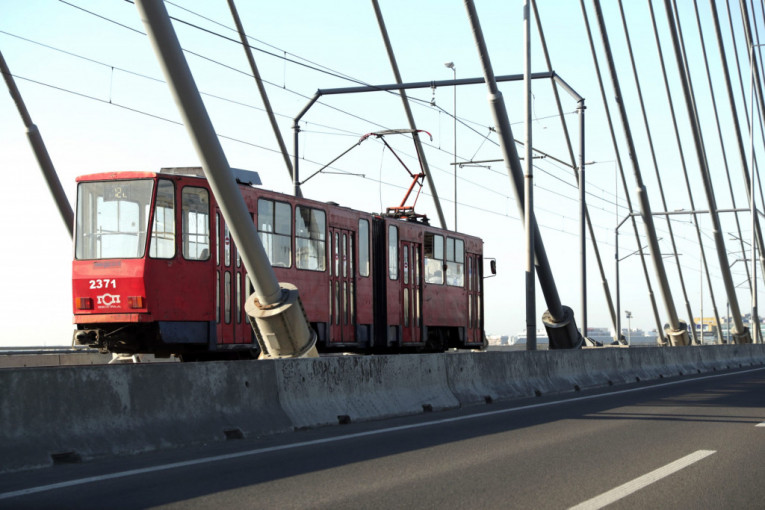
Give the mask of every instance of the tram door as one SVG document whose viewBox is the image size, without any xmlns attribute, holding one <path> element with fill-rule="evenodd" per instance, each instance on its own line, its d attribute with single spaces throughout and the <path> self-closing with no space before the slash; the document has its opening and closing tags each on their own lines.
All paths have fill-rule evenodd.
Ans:
<svg viewBox="0 0 765 510">
<path fill-rule="evenodd" d="M 402 327 L 402 344 L 422 342 L 421 335 L 421 286 L 420 282 L 421 268 L 421 244 L 402 241 L 400 248 L 401 299 L 401 309 L 400 323 Z"/>
<path fill-rule="evenodd" d="M 244 315 L 244 306 L 247 280 L 246 273 L 240 256 L 231 236 L 228 226 L 218 210 L 216 217 L 216 244 L 217 248 L 216 261 L 217 269 L 216 306 L 217 344 L 247 343 L 251 341 L 250 327 Z"/>
<path fill-rule="evenodd" d="M 481 257 L 476 254 L 466 253 L 467 271 L 468 319 L 467 336 L 466 341 L 469 343 L 483 342 L 482 327 L 482 309 L 481 287 L 483 282 L 481 272 Z"/>
<path fill-rule="evenodd" d="M 356 295 L 353 258 L 354 250 L 354 236 L 352 231 L 344 229 L 329 227 L 330 249 L 329 279 L 330 343 L 338 344 L 355 342 L 355 332 L 356 316 L 355 309 Z"/>
</svg>

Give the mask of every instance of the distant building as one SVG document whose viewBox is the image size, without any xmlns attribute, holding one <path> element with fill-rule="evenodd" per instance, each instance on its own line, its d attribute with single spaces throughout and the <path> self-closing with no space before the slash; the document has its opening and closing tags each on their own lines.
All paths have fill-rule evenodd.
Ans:
<svg viewBox="0 0 765 510">
<path fill-rule="evenodd" d="M 487 340 L 489 345 L 509 345 L 509 336 L 505 335 L 487 335 Z"/>
</svg>

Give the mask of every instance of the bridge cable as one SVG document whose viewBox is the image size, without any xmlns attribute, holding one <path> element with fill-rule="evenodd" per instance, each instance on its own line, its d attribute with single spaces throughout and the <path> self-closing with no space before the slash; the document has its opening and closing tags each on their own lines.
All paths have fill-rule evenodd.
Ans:
<svg viewBox="0 0 765 510">
<path fill-rule="evenodd" d="M 598 244 L 592 224 L 589 212 L 589 209 L 585 203 L 584 208 L 585 221 L 587 225 L 593 249 L 601 279 L 601 284 L 612 321 L 615 335 L 615 340 L 618 341 L 619 337 L 616 315 L 610 290 L 608 285 L 608 281 L 605 274 Z M 576 184 L 579 185 L 580 173 L 582 169 L 578 172 L 575 158 L 570 136 L 564 115 L 558 90 L 558 86 L 556 80 L 551 80 L 551 84 L 570 158 Z M 538 10 L 536 0 L 531 0 L 531 5 L 533 10 L 546 64 L 549 72 L 553 70 L 545 36 Z M 583 335 L 586 336 L 587 332 L 583 330 Z M 587 326 L 583 322 L 583 328 Z M 582 111 L 579 115 L 583 115 Z M 580 136 L 584 136 L 583 132 Z"/>
<path fill-rule="evenodd" d="M 632 71 L 645 130 L 652 162 L 658 186 L 659 194 L 664 212 L 668 212 L 668 209 L 661 176 L 659 169 L 654 146 L 652 133 L 649 125 L 642 91 L 641 82 L 637 70 L 630 35 L 625 16 L 622 0 L 618 0 L 618 4 Z M 665 218 L 666 222 L 673 254 L 677 268 L 680 285 L 686 309 L 694 343 L 699 343 L 697 337 L 695 327 L 693 320 L 693 314 L 688 297 L 685 281 L 679 258 L 675 239 L 671 221 L 668 214 Z"/>
<path fill-rule="evenodd" d="M 713 232 L 718 259 L 725 286 L 726 292 L 734 318 L 737 342 L 750 343 L 751 339 L 749 332 L 743 325 L 738 301 L 728 262 L 727 254 L 722 236 L 721 227 L 709 170 L 709 165 L 706 150 L 704 146 L 696 100 L 694 94 L 687 59 L 678 34 L 681 28 L 673 10 L 673 3 L 676 11 L 677 5 L 669 0 L 664 1 L 669 33 L 672 39 L 674 53 L 683 93 L 684 100 L 694 141 L 695 150 L 709 208 L 709 216 L 713 226 Z"/>
<path fill-rule="evenodd" d="M 654 35 L 654 39 L 656 44 L 666 93 L 678 151 L 691 209 L 693 211 L 697 210 L 693 197 L 692 189 L 690 183 L 684 150 L 682 146 L 674 104 L 668 79 L 664 57 L 659 35 L 655 14 L 652 3 L 648 2 Z M 711 280 L 706 256 L 706 252 L 701 235 L 701 230 L 699 226 L 697 214 L 692 214 L 692 222 L 694 226 L 700 251 L 702 266 L 705 273 L 714 311 L 718 324 L 718 334 L 720 334 L 721 329 Z M 690 324 L 694 333 L 694 341 L 698 341 L 695 334 L 695 324 L 691 316 Z M 702 314 L 699 315 L 703 319 Z"/>
<path fill-rule="evenodd" d="M 601 40 L 606 54 L 606 58 L 620 114 L 621 123 L 625 133 L 629 133 L 629 127 L 626 123 L 626 115 L 620 92 L 609 41 L 599 0 L 592 0 L 595 8 Z M 662 345 L 667 343 L 664 334 L 664 330 L 655 298 L 653 294 L 653 290 L 649 285 L 649 295 Z M 631 137 L 627 137 L 628 147 L 628 154 L 631 159 L 634 168 L 637 163 L 634 145 Z M 624 173 L 624 168 L 621 162 L 621 158 L 617 158 L 619 162 L 619 167 L 625 192 L 625 196 L 629 196 L 629 191 Z M 654 257 L 659 254 L 658 249 L 655 245 L 651 250 L 655 267 L 663 266 L 662 261 Z M 613 144 L 617 147 L 616 135 L 613 131 L 613 124 L 609 116 L 609 126 L 612 131 L 611 135 Z M 655 232 L 649 226 L 646 230 L 646 236 L 654 238 L 653 245 L 658 244 L 655 240 Z M 640 189 L 644 189 L 639 171 L 633 172 Z M 636 241 L 639 237 L 635 216 L 631 216 Z M 599 74 L 599 80 L 604 103 L 606 103 L 605 91 L 602 82 L 602 78 Z M 646 281 L 650 281 L 647 265 L 643 261 Z M 644 223 L 653 219 L 647 214 L 642 214 Z M 645 198 L 641 204 L 641 212 L 645 209 L 647 202 Z M 595 49 L 591 42 L 591 50 L 595 61 Z M 677 315 L 675 311 L 673 323 L 677 324 Z M 665 304 L 669 303 L 672 310 L 671 300 L 665 299 Z M 644 253 L 640 245 L 641 258 Z M 667 286 L 663 285 L 661 290 L 665 290 Z"/>
<path fill-rule="evenodd" d="M 597 77 L 602 100 L 609 128 L 610 135 L 625 197 L 635 240 L 646 284 L 648 296 L 656 326 L 656 330 L 661 343 L 664 343 L 663 327 L 658 313 L 658 309 L 650 278 L 643 248 L 631 199 L 618 144 L 608 101 L 591 31 L 588 14 L 584 4 L 584 0 L 580 0 L 580 5 L 587 34 L 591 53 Z M 620 297 L 617 291 L 617 324 L 620 324 L 619 304 Z M 618 228 L 614 231 L 615 237 L 615 246 L 618 246 Z M 618 281 L 618 259 L 616 265 Z M 621 336 L 621 325 L 617 327 Z"/>
<path fill-rule="evenodd" d="M 708 57 L 706 49 L 706 43 L 701 23 L 700 15 L 698 4 L 694 2 L 694 8 L 697 26 L 701 43 L 701 47 L 704 57 L 705 68 L 710 96 L 712 101 L 713 111 L 715 119 L 720 147 L 728 183 L 731 202 L 734 209 L 737 208 L 728 159 L 723 139 L 722 131 L 714 89 L 710 70 Z M 734 217 L 737 229 L 740 247 L 743 258 L 746 259 L 746 250 L 744 245 L 742 232 L 738 213 L 734 213 Z M 719 343 L 723 343 L 720 321 L 714 299 L 714 296 L 710 286 L 710 292 L 718 326 L 718 337 Z M 751 286 L 752 282 L 749 269 L 749 265 L 744 264 L 751 293 Z M 682 32 L 679 33 L 682 41 Z M 680 21 L 678 17 L 678 25 L 680 25 Z"/>
</svg>

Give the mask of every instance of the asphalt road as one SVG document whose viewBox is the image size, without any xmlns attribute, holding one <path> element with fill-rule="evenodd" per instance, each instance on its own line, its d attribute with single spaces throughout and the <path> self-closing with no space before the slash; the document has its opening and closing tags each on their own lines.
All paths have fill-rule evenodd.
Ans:
<svg viewBox="0 0 765 510">
<path fill-rule="evenodd" d="M 270 438 L 233 440 L 228 443 L 75 464 L 0 476 L 0 508 L 62 508 L 93 509 L 175 508 L 179 509 L 288 508 L 572 508 L 664 508 L 765 508 L 765 368 L 679 379 L 509 403 L 495 403 L 454 411 L 305 431 Z"/>
</svg>

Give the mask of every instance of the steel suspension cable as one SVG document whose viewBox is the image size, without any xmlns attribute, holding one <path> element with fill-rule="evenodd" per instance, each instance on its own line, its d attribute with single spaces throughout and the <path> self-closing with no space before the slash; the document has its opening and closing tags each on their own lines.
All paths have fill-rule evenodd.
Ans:
<svg viewBox="0 0 765 510">
<path fill-rule="evenodd" d="M 643 121 L 646 133 L 650 153 L 657 182 L 662 205 L 664 212 L 668 212 L 667 204 L 664 191 L 663 184 L 656 156 L 651 130 L 649 125 L 639 77 L 637 70 L 630 36 L 623 7 L 623 0 L 618 0 L 618 4 L 625 36 L 632 71 Z M 680 262 L 671 220 L 668 214 L 665 217 L 673 255 L 677 268 L 682 293 L 686 309 L 691 327 L 693 342 L 697 342 L 695 327 L 693 321 L 693 313 L 691 309 L 682 269 Z"/>
<path fill-rule="evenodd" d="M 730 8 L 730 0 L 726 2 L 729 29 L 731 33 L 731 37 L 733 42 L 734 54 L 736 62 L 736 67 L 740 92 L 741 92 L 741 97 L 746 109 L 748 110 L 747 103 L 748 105 L 747 96 L 744 87 L 744 83 L 741 71 L 741 63 L 739 57 L 738 47 L 736 45 L 736 38 L 733 23 L 733 17 Z M 746 171 L 744 177 L 747 189 L 747 193 L 749 193 L 750 182 L 749 171 Z M 758 165 L 758 160 L 756 154 L 754 156 L 754 166 L 756 171 L 759 172 Z M 751 123 L 748 115 L 745 115 L 747 129 L 751 129 Z M 762 119 L 760 111 L 757 110 L 758 116 L 762 125 Z M 748 162 L 747 164 L 741 168 L 748 168 Z M 746 162 L 746 157 L 744 159 Z"/>
<path fill-rule="evenodd" d="M 675 22 L 681 55 L 682 63 L 688 85 L 687 89 L 695 116 L 695 122 L 698 123 L 698 112 L 696 107 L 697 103 L 690 71 L 684 38 L 682 28 L 682 24 L 678 9 L 676 0 L 672 0 Z M 719 237 L 713 230 L 716 250 L 718 254 L 718 258 L 722 260 L 724 255 L 724 263 L 720 262 L 721 267 L 725 266 L 730 273 L 730 266 L 728 262 L 727 253 L 722 236 L 721 228 L 719 229 Z M 706 177 L 707 181 L 711 183 L 711 175 L 703 135 L 700 130 L 699 124 L 699 143 L 706 167 L 700 169 Z M 713 290 L 710 287 L 710 294 L 716 321 L 718 325 L 718 339 L 722 341 L 719 315 Z M 708 62 L 704 44 L 703 33 L 699 25 L 702 49 L 708 72 Z M 714 215 L 719 219 L 719 215 L 717 209 L 713 209 L 710 203 L 709 209 L 710 215 Z M 701 304 L 702 334 L 703 340 L 703 300 Z M 722 149 L 724 159 L 725 157 L 725 149 L 720 138 Z M 712 89 L 712 98 L 713 104 L 715 104 L 714 93 Z M 714 188 L 710 187 L 712 191 L 712 196 L 714 199 Z M 727 282 L 723 273 L 723 282 Z M 706 181 L 705 182 L 705 192 L 706 190 Z M 731 186 L 729 177 L 729 186 Z"/>
<path fill-rule="evenodd" d="M 690 183 L 684 150 L 682 146 L 674 104 L 668 79 L 665 62 L 659 36 L 655 13 L 652 2 L 648 3 L 655 41 L 659 58 L 660 65 L 674 131 L 677 146 L 691 209 L 695 212 L 696 208 Z M 715 311 L 717 317 L 712 284 L 697 215 L 692 213 L 692 222 L 694 225 L 700 250 L 703 268 L 706 275 L 707 282 Z M 698 341 L 695 329 L 695 323 L 691 314 L 689 319 L 691 328 L 693 334 L 694 342 Z"/>
<path fill-rule="evenodd" d="M 751 338 L 748 330 L 744 327 L 727 257 L 714 195 L 710 179 L 708 163 L 706 158 L 696 104 L 692 94 L 690 79 L 687 67 L 682 64 L 684 60 L 680 45 L 679 37 L 671 0 L 664 0 L 668 26 L 671 37 L 688 116 L 692 132 L 700 171 L 709 207 L 709 213 L 713 228 L 713 232 L 720 268 L 731 309 L 734 315 L 735 331 L 733 335 L 738 343 L 751 343 Z"/>
<path fill-rule="evenodd" d="M 419 163 L 425 175 L 426 181 L 432 197 L 441 228 L 446 229 L 447 226 L 433 178 L 422 145 L 406 92 L 402 88 L 399 92 L 408 122 L 413 131 L 412 136 L 417 153 Z M 379 4 L 377 0 L 371 0 L 381 34 L 389 59 L 396 82 L 399 84 L 403 83 L 399 69 Z M 456 224 L 453 229 L 456 231 Z"/>
<path fill-rule="evenodd" d="M 737 139 L 742 165 L 743 176 L 748 199 L 751 205 L 754 192 L 753 183 L 750 174 L 759 175 L 758 161 L 755 152 L 751 153 L 751 166 L 748 162 L 741 134 L 735 107 L 730 109 L 734 114 Z M 742 101 L 747 109 L 747 98 L 744 88 L 744 83 L 741 71 L 741 63 L 739 57 L 729 0 L 726 5 L 729 29 L 732 38 L 738 78 Z M 735 101 L 730 80 L 719 28 L 719 22 L 714 4 L 712 4 L 713 16 L 718 34 L 718 45 L 726 71 L 724 74 L 730 102 L 733 106 Z M 754 226 L 753 242 L 757 242 L 760 253 L 760 264 L 763 268 L 765 250 L 763 246 L 763 237 L 759 219 L 756 214 L 752 219 Z M 741 0 L 740 5 L 747 47 L 751 44 L 748 20 L 745 3 Z M 754 119 L 750 122 L 749 115 L 745 115 L 746 125 L 750 133 L 750 144 L 753 143 L 752 133 Z M 753 312 L 756 307 L 756 287 L 750 287 L 752 291 Z M 760 109 L 757 109 L 758 117 L 762 127 L 762 117 Z M 758 102 L 762 106 L 760 92 L 758 88 Z M 764 144 L 765 142 L 765 133 L 761 130 Z M 757 69 L 753 66 L 752 73 Z M 758 334 L 760 328 L 756 328 Z M 757 76 L 759 84 L 759 74 Z"/>
<path fill-rule="evenodd" d="M 561 123 L 572 167 L 576 169 L 577 165 L 568 129 L 563 112 L 557 84 L 554 80 L 550 80 Z M 549 53 L 537 6 L 536 0 L 532 0 L 531 3 L 533 9 L 544 57 L 548 71 L 552 72 L 553 70 Z"/>
<path fill-rule="evenodd" d="M 629 191 L 614 128 L 595 48 L 587 12 L 583 0 L 579 0 L 587 33 L 592 57 L 595 68 L 602 100 L 607 118 L 610 134 L 620 175 L 624 193 L 630 215 L 630 220 L 637 243 L 639 255 L 647 287 L 648 295 L 656 325 L 659 340 L 664 343 L 665 339 L 656 301 L 651 282 L 640 237 Z M 617 338 L 621 338 L 621 329 L 619 311 L 619 293 L 617 287 Z M 615 257 L 618 272 L 618 252 Z M 616 233 L 618 238 L 618 226 Z"/>
<path fill-rule="evenodd" d="M 748 159 L 741 132 L 734 94 L 728 69 L 727 58 L 724 50 L 718 14 L 713 0 L 710 0 L 718 41 L 718 48 L 720 52 L 729 100 L 730 107 L 733 118 L 744 181 L 748 199 L 751 200 L 752 186 L 750 179 L 750 171 Z M 743 103 L 746 107 L 747 103 L 738 51 L 729 2 L 726 2 L 726 10 L 728 18 L 728 23 L 733 45 L 740 91 Z M 755 217 L 755 227 L 756 241 L 761 254 L 760 261 L 764 279 L 765 277 L 765 261 L 762 256 L 765 251 L 765 247 L 759 218 Z M 753 152 L 752 156 L 755 172 L 759 173 L 757 156 Z M 747 129 L 753 129 L 748 115 L 744 115 Z M 762 126 L 762 115 L 758 108 L 758 116 Z"/>
<path fill-rule="evenodd" d="M 594 4 L 601 38 L 615 95 L 624 135 L 637 187 L 638 200 L 654 268 L 659 285 L 668 319 L 668 326 L 665 331 L 672 345 L 688 345 L 688 335 L 684 325 L 679 320 L 668 281 L 665 267 L 663 262 L 657 237 L 647 191 L 643 181 L 634 141 L 614 60 L 602 10 L 599 0 L 593 0 Z"/>
<path fill-rule="evenodd" d="M 709 61 L 706 49 L 706 43 L 702 26 L 698 4 L 694 1 L 694 8 L 697 26 L 701 43 L 702 54 L 703 53 L 708 86 L 712 104 L 723 161 L 726 174 L 733 208 L 737 208 L 732 182 L 730 168 L 728 162 L 727 154 L 723 140 L 722 131 L 709 64 Z M 744 260 L 746 257 L 746 250 L 744 246 L 743 237 L 738 213 L 735 212 L 734 217 L 737 229 L 740 247 Z M 710 287 L 710 293 L 718 327 L 718 337 L 719 343 L 723 343 L 721 327 L 719 316 L 715 302 L 712 289 Z M 749 266 L 745 264 L 747 278 L 751 284 L 751 280 Z M 677 23 L 680 24 L 679 18 Z"/>
<path fill-rule="evenodd" d="M 750 95 L 753 90 L 756 94 L 759 115 L 763 107 L 763 94 L 760 76 L 759 61 L 755 56 L 755 45 L 750 26 L 750 19 L 745 0 L 740 0 L 740 8 L 747 44 L 750 68 Z M 756 335 L 762 343 L 762 335 L 758 313 L 757 296 L 757 284 L 756 279 L 752 284 L 752 314 L 751 325 L 757 324 Z M 755 191 L 754 185 L 759 173 L 757 167 L 753 165 L 750 169 L 752 191 L 750 197 L 750 204 L 753 226 L 757 220 Z M 751 158 L 754 159 L 754 99 L 752 98 L 749 105 L 752 119 L 749 131 L 750 150 Z M 755 245 L 753 241 L 752 246 L 752 273 L 756 272 L 755 258 L 756 254 Z M 762 120 L 760 116 L 760 129 L 765 142 L 765 134 L 763 130 Z M 757 233 L 753 227 L 752 238 L 756 237 Z M 760 259 L 765 255 L 760 249 Z M 761 201 L 763 201 L 761 192 Z"/>
<path fill-rule="evenodd" d="M 758 59 L 753 56 L 751 73 L 754 73 L 755 86 L 754 91 L 758 106 L 756 110 L 761 130 L 761 139 L 765 145 L 765 130 L 762 129 L 763 125 L 762 111 L 765 107 L 763 104 L 763 94 L 761 86 L 760 77 L 761 73 Z M 749 22 L 750 19 L 746 5 L 744 1 L 740 0 L 740 10 L 747 48 L 751 48 L 754 42 Z M 747 104 L 746 95 L 738 55 L 738 49 L 735 48 L 738 67 L 738 73 L 741 92 L 744 104 Z M 750 123 L 749 116 L 746 116 L 747 124 L 748 128 L 753 132 L 754 119 L 752 118 Z M 755 175 L 759 176 L 759 168 L 756 156 L 754 160 Z M 733 33 L 732 17 L 729 10 L 731 29 Z M 762 192 L 760 183 L 760 192 L 761 200 L 763 199 Z M 751 182 L 752 189 L 754 189 L 755 183 Z M 750 107 L 754 110 L 754 106 Z"/>
<path fill-rule="evenodd" d="M 752 0 L 750 0 L 750 4 L 752 12 L 751 21 L 754 31 L 754 39 L 759 43 L 759 30 L 756 18 L 756 14 Z M 765 203 L 765 197 L 763 194 L 762 184 L 758 174 L 756 174 L 761 203 Z M 760 130 L 763 143 L 765 143 L 765 129 L 763 129 L 763 118 L 758 110 L 758 115 L 760 122 Z M 759 63 L 763 60 L 762 48 L 758 43 L 755 46 L 759 55 Z M 763 69 L 758 66 L 756 69 L 758 73 L 758 80 L 761 79 L 761 75 L 765 73 L 765 69 Z M 760 101 L 760 108 L 763 108 L 763 101 L 761 96 Z"/>
<path fill-rule="evenodd" d="M 584 212 L 587 226 L 601 278 L 601 283 L 609 309 L 615 333 L 615 340 L 619 340 L 619 333 L 617 329 L 616 313 L 614 307 L 612 298 L 605 273 L 596 238 L 589 212 L 589 208 L 585 205 Z M 564 115 L 558 91 L 557 81 L 551 80 L 551 82 L 567 146 L 572 163 L 572 167 L 576 184 L 579 185 L 579 175 L 571 141 Z M 533 9 L 539 35 L 547 68 L 551 72 L 553 71 L 545 36 L 535 0 L 532 0 L 531 4 Z M 583 334 L 586 336 L 586 330 Z"/>
</svg>

